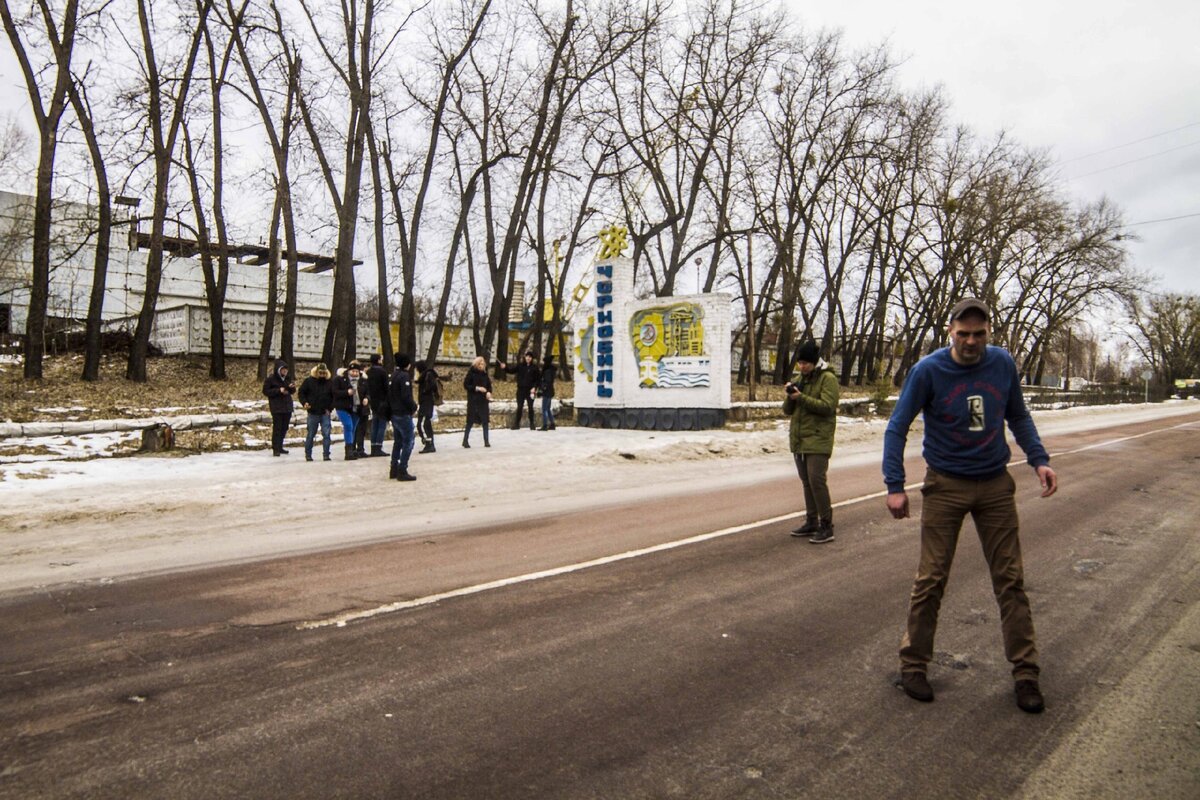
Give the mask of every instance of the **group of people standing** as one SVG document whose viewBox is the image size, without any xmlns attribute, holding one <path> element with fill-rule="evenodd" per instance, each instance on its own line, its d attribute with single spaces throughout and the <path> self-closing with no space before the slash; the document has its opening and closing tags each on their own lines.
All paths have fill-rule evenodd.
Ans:
<svg viewBox="0 0 1200 800">
<path fill-rule="evenodd" d="M 384 442 L 389 425 L 393 435 L 389 477 L 401 481 L 417 480 L 407 469 L 417 436 L 423 444 L 420 453 L 436 453 L 433 422 L 436 407 L 443 403 L 441 379 L 432 362 L 414 361 L 404 353 L 395 355 L 395 369 L 388 375 L 381 354 L 373 354 L 366 369 L 356 359 L 333 375 L 324 363 L 316 364 L 298 388 L 285 361 L 278 360 L 262 386 L 272 415 L 272 450 L 274 457 L 288 454 L 283 444 L 294 410 L 293 395 L 307 413 L 305 459 L 312 462 L 316 433 L 322 434 L 322 460 L 331 461 L 331 419 L 335 412 L 343 429 L 344 460 L 390 455 L 384 451 Z M 533 398 L 542 397 L 542 431 L 555 429 L 551 401 L 554 396 L 555 367 L 552 356 L 547 355 L 540 370 L 534 363 L 534 353 L 526 351 L 521 365 L 509 367 L 500 361 L 501 368 L 517 375 L 517 409 L 512 428 L 518 429 L 526 399 L 529 407 L 530 428 L 534 429 Z M 462 382 L 467 394 L 467 415 L 462 444 L 466 449 L 473 426 L 482 426 L 485 447 L 489 447 L 489 422 L 492 385 L 484 356 L 476 357 Z"/>
</svg>

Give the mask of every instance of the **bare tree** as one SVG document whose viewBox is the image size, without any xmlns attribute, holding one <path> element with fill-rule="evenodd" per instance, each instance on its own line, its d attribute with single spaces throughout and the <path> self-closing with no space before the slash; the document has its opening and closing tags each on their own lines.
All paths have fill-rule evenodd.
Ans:
<svg viewBox="0 0 1200 800">
<path fill-rule="evenodd" d="M 372 82 L 379 64 L 411 16 L 402 21 L 387 40 L 380 45 L 375 0 L 365 0 L 360 11 L 358 2 L 344 2 L 331 28 L 338 31 L 339 39 L 335 40 L 318 18 L 306 0 L 299 2 L 320 50 L 348 96 L 344 134 L 341 140 L 343 158 L 340 187 L 330 162 L 310 95 L 302 87 L 297 97 L 302 117 L 338 218 L 338 232 L 332 306 L 322 356 L 327 363 L 341 363 L 355 356 L 356 343 L 354 248 L 373 89 Z"/>
<path fill-rule="evenodd" d="M 171 172 L 178 134 L 181 127 L 196 62 L 212 0 L 198 0 L 195 18 L 182 23 L 190 30 L 188 45 L 178 66 L 178 74 L 166 75 L 161 72 L 156 49 L 156 36 L 147 0 L 138 0 L 137 11 L 141 42 L 140 60 L 147 97 L 146 122 L 150 133 L 154 170 L 154 202 L 143 301 L 130 349 L 126 372 L 127 379 L 143 383 L 147 378 L 147 357 L 162 275 L 164 230 L 168 207 Z"/>
<path fill-rule="evenodd" d="M 25 335 L 24 378 L 38 380 L 42 379 L 51 254 L 50 249 L 55 158 L 59 141 L 59 127 L 69 101 L 68 95 L 72 80 L 71 62 L 79 16 L 78 0 L 67 0 L 57 15 L 48 0 L 37 0 L 36 11 L 20 19 L 14 17 L 8 0 L 0 0 L 0 16 L 23 75 L 37 127 L 39 140 L 34 212 L 32 263 L 32 282 Z M 44 38 L 47 48 L 45 65 L 34 66 L 26 43 L 31 35 Z"/>
<path fill-rule="evenodd" d="M 1131 299 L 1127 308 L 1129 321 L 1132 326 L 1131 339 L 1134 347 L 1143 360 L 1154 369 L 1162 383 L 1170 386 L 1175 380 L 1200 376 L 1200 295 L 1178 293 L 1157 295 L 1147 292 Z"/>
</svg>

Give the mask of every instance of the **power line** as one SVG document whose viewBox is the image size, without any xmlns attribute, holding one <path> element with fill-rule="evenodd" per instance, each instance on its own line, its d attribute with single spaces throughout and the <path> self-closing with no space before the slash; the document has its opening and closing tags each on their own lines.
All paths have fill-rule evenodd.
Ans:
<svg viewBox="0 0 1200 800">
<path fill-rule="evenodd" d="M 1070 177 L 1068 180 L 1074 180 L 1119 168 L 1128 165 L 1191 147 L 1200 144 L 1200 140 L 1164 150 L 1141 157 L 1123 162 L 1107 167 Z"/>
<path fill-rule="evenodd" d="M 1121 144 L 1083 155 L 1061 161 L 1058 163 L 1063 164 L 1070 163 L 1110 152 L 1174 133 L 1195 127 L 1200 126 L 1200 122 L 1196 122 L 1176 128 L 1154 134 Z"/>
<path fill-rule="evenodd" d="M 1173 221 L 1190 218 L 1200 217 L 1200 212 L 1171 217 L 1148 220 L 1128 224 L 1119 227 L 1128 228 L 1143 225 L 1164 222 Z"/>
</svg>

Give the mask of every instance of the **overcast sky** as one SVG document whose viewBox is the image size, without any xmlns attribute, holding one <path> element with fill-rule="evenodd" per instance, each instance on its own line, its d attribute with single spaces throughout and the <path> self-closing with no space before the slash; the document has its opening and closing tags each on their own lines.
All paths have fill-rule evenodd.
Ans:
<svg viewBox="0 0 1200 800">
<path fill-rule="evenodd" d="M 1048 149 L 1060 163 L 1064 189 L 1085 202 L 1106 196 L 1123 209 L 1129 232 L 1141 238 L 1129 245 L 1136 264 L 1158 276 L 1162 290 L 1200 293 L 1200 39 L 1200 2 L 1190 0 L 1011 0 L 1005 3 L 937 2 L 933 0 L 784 0 L 807 27 L 841 28 L 851 46 L 870 46 L 887 40 L 900 66 L 901 84 L 915 88 L 942 85 L 951 103 L 952 115 L 984 136 L 1003 129 L 1028 146 Z M 0 47 L 0 110 L 27 115 L 27 99 L 7 40 Z"/>
<path fill-rule="evenodd" d="M 1193 0 L 1011 0 L 1001 4 L 923 0 L 784 0 L 809 27 L 843 28 L 848 44 L 860 46 L 889 41 L 892 54 L 905 62 L 900 70 L 902 86 L 943 86 L 955 117 L 982 135 L 1005 130 L 1023 144 L 1048 149 L 1060 163 L 1064 188 L 1083 201 L 1106 196 L 1123 209 L 1129 232 L 1141 238 L 1129 245 L 1135 263 L 1159 276 L 1162 290 L 1200 293 L 1200 2 Z"/>
</svg>

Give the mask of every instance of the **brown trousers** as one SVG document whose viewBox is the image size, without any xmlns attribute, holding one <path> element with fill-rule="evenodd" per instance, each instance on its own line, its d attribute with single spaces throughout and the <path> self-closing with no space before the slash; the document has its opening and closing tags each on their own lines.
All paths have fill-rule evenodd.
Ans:
<svg viewBox="0 0 1200 800">
<path fill-rule="evenodd" d="M 921 491 L 924 498 L 921 517 L 921 550 L 919 566 L 912 592 L 906 632 L 900 647 L 901 670 L 923 672 L 932 658 L 937 619 L 964 517 L 969 513 L 973 520 L 990 570 L 994 594 L 999 606 L 1005 653 L 1015 679 L 1036 679 L 1039 673 L 1038 658 L 1029 602 L 1023 587 L 1023 567 L 1019 542 L 1014 480 L 1007 471 L 998 477 L 984 481 L 956 478 L 928 470 Z"/>
<path fill-rule="evenodd" d="M 803 486 L 805 501 L 806 521 L 811 522 L 821 521 L 827 523 L 832 522 L 832 505 L 827 480 L 827 475 L 830 456 L 821 454 L 792 453 Z"/>
</svg>

